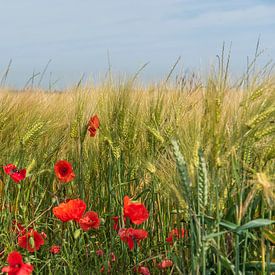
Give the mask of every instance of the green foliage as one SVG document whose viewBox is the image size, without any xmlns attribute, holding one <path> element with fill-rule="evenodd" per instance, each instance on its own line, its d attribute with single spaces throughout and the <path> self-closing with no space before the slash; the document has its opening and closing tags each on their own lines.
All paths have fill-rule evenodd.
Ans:
<svg viewBox="0 0 275 275">
<path fill-rule="evenodd" d="M 141 88 L 133 85 L 133 81 L 121 83 L 108 82 L 98 87 L 80 87 L 60 93 L 50 93 L 43 91 L 0 92 L 0 161 L 2 165 L 13 163 L 20 168 L 27 168 L 27 177 L 21 184 L 15 184 L 4 172 L 0 170 L 0 237 L 0 266 L 4 266 L 9 252 L 18 248 L 28 261 L 35 265 L 37 274 L 98 274 L 103 265 L 108 270 L 109 253 L 114 252 L 117 259 L 112 265 L 112 274 L 133 274 L 133 267 L 140 264 L 149 267 L 152 274 L 160 274 L 155 265 L 165 258 L 173 259 L 174 265 L 166 274 L 219 274 L 246 273 L 256 261 L 258 270 L 263 273 L 272 269 L 272 253 L 271 248 L 274 243 L 274 175 L 275 153 L 274 125 L 275 83 L 271 78 L 254 80 L 242 87 L 229 85 L 227 68 L 222 67 L 217 77 L 211 75 L 207 82 L 189 86 L 164 84 Z M 141 226 L 149 231 L 149 238 L 143 241 L 138 249 L 131 251 L 120 240 L 113 228 L 112 216 L 121 216 L 124 194 L 144 202 L 150 213 L 149 221 Z M 52 216 L 52 208 L 65 199 L 81 197 L 86 203 L 89 210 L 96 211 L 102 220 L 100 230 L 84 232 L 71 222 L 63 224 Z M 13 220 L 47 233 L 45 245 L 33 255 L 17 247 L 17 237 L 11 230 Z M 53 168 L 56 161 L 64 158 L 72 163 L 76 177 L 72 183 L 60 184 L 54 174 Z M 87 124 L 93 113 L 100 117 L 100 127 L 95 137 L 90 137 L 87 131 Z M 185 230 L 185 237 L 177 239 L 171 246 L 165 241 L 170 231 L 175 228 Z M 61 254 L 51 255 L 49 250 L 52 244 L 62 245 Z M 103 249 L 105 253 L 102 259 L 95 254 L 98 249 Z M 118 224 L 123 225 L 124 221 L 121 217 Z"/>
</svg>

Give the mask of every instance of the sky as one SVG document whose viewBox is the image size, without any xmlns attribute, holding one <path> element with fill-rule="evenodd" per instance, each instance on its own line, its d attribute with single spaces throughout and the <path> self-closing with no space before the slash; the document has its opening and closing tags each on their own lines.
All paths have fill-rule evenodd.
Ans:
<svg viewBox="0 0 275 275">
<path fill-rule="evenodd" d="M 216 55 L 221 53 L 223 42 L 229 48 L 232 42 L 231 55 L 231 72 L 236 74 L 245 70 L 247 56 L 253 57 L 258 39 L 260 36 L 260 48 L 265 51 L 260 59 L 260 65 L 275 58 L 275 1 L 271 0 L 164 0 L 69 0 L 11 0 L 0 2 L 0 81 L 11 59 L 12 61 L 5 85 L 17 87 L 24 87 L 32 75 L 36 75 L 34 82 L 44 87 L 51 85 L 60 88 L 75 85 L 84 74 L 84 79 L 94 80 L 104 78 L 110 66 L 113 74 L 133 76 L 145 63 L 150 62 L 139 75 L 139 79 L 145 82 L 156 81 L 166 77 L 179 55 L 181 59 L 176 70 L 186 72 L 207 70 L 212 65 L 217 63 Z M 47 64 L 47 70 L 41 80 L 41 75 Z"/>
</svg>

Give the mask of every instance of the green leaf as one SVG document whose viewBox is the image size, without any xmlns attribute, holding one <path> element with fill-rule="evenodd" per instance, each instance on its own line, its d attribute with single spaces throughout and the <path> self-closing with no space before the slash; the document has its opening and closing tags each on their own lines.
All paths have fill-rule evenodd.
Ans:
<svg viewBox="0 0 275 275">
<path fill-rule="evenodd" d="M 215 238 L 216 237 L 220 236 L 228 232 L 229 231 L 222 231 L 220 232 L 212 233 L 205 236 L 205 238 L 206 240 Z"/>
<path fill-rule="evenodd" d="M 254 220 L 253 220 L 241 226 L 237 227 L 235 231 L 238 233 L 249 229 L 261 227 L 270 225 L 275 223 L 275 221 L 274 221 L 267 219 L 256 219 Z"/>
<path fill-rule="evenodd" d="M 232 274 L 235 274 L 235 266 L 227 257 L 220 254 L 219 257 L 221 261 L 223 267 L 232 272 Z M 240 271 L 239 270 L 239 275 L 243 274 Z"/>
<path fill-rule="evenodd" d="M 219 225 L 229 229 L 229 230 L 233 231 L 237 229 L 238 227 L 237 225 L 231 222 L 227 221 L 221 221 L 219 224 Z"/>
<path fill-rule="evenodd" d="M 233 263 L 222 253 L 218 247 L 216 241 L 212 239 L 210 242 L 211 247 L 220 259 L 221 262 L 224 269 L 228 269 L 226 270 L 231 271 L 232 274 L 235 274 L 235 267 Z M 239 272 L 239 275 L 243 274 L 240 272 Z"/>
</svg>

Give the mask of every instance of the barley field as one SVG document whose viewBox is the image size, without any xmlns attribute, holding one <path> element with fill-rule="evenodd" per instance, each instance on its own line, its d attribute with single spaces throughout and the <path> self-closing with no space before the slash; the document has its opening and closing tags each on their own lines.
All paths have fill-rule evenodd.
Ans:
<svg viewBox="0 0 275 275">
<path fill-rule="evenodd" d="M 164 81 L 149 85 L 141 85 L 134 79 L 119 81 L 107 80 L 96 86 L 80 83 L 76 86 L 62 91 L 49 91 L 33 87 L 22 90 L 0 88 L 0 206 L 0 264 L 2 271 L 11 274 L 74 274 L 270 274 L 275 271 L 275 229 L 274 225 L 275 209 L 275 79 L 269 75 L 255 75 L 234 82 L 229 80 L 226 74 L 218 73 L 201 80 L 195 77 Z"/>
</svg>

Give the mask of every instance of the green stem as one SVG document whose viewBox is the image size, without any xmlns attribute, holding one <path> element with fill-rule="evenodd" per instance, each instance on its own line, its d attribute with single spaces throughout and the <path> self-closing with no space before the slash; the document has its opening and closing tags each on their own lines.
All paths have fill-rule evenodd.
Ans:
<svg viewBox="0 0 275 275">
<path fill-rule="evenodd" d="M 247 249 L 248 235 L 248 231 L 246 231 L 245 236 L 244 250 L 243 255 L 243 266 L 242 273 L 245 274 L 246 266 Z"/>
<path fill-rule="evenodd" d="M 217 227 L 217 233 L 221 232 L 220 231 L 219 222 L 220 224 L 220 213 L 219 194 L 220 182 L 216 182 L 215 186 L 216 204 L 216 218 L 218 226 Z M 221 263 L 219 255 L 217 255 L 217 275 L 221 275 Z M 217 246 L 219 252 L 220 250 L 221 242 L 221 238 L 219 235 L 217 238 Z"/>
<path fill-rule="evenodd" d="M 268 241 L 267 239 L 267 243 L 266 248 L 267 246 L 266 259 L 267 267 L 266 269 L 267 275 L 271 274 L 270 265 L 271 261 L 270 252 L 271 248 L 269 239 Z M 269 213 L 269 219 L 272 219 L 272 214 L 270 210 Z"/>
<path fill-rule="evenodd" d="M 202 223 L 202 274 L 205 275 L 206 273 L 206 256 L 205 243 L 206 245 L 205 240 L 205 231 L 204 218 L 204 214 L 202 214 L 202 219 L 201 217 Z"/>
<path fill-rule="evenodd" d="M 84 189 L 82 178 L 82 170 L 83 152 L 83 147 L 80 136 L 78 139 L 77 149 L 78 147 L 78 182 L 80 198 L 83 199 L 84 199 L 85 194 Z M 79 128 L 79 133 L 80 131 L 80 126 Z"/>
<path fill-rule="evenodd" d="M 239 274 L 239 260 L 240 262 L 239 255 L 239 236 L 240 235 L 236 234 L 235 245 L 235 274 Z"/>
<path fill-rule="evenodd" d="M 190 239 L 191 245 L 191 263 L 192 271 L 192 275 L 195 275 L 196 274 L 195 269 L 195 260 L 194 256 L 195 254 L 194 237 L 194 233 L 195 233 L 193 221 L 192 217 L 190 215 L 190 233 L 191 241 Z"/>
</svg>

